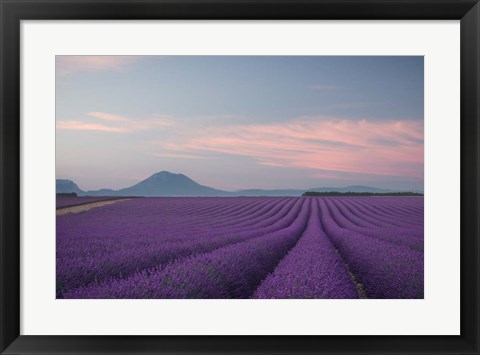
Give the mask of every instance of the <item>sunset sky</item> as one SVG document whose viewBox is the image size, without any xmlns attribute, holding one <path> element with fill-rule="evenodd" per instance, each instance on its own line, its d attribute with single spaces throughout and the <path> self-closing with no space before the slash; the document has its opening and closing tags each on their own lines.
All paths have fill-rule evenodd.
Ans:
<svg viewBox="0 0 480 355">
<path fill-rule="evenodd" d="M 228 190 L 251 188 L 291 188 L 338 187 L 357 185 L 410 190 L 423 190 L 424 158 L 424 79 L 423 57 L 240 56 L 56 56 L 56 175 L 76 182 L 84 190 L 127 187 L 157 172 L 165 170 L 186 175 L 203 185 Z"/>
</svg>

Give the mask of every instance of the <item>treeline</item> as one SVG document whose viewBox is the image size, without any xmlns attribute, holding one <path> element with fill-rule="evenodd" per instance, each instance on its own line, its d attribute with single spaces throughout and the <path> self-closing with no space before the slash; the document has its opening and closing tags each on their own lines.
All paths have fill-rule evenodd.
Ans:
<svg viewBox="0 0 480 355">
<path fill-rule="evenodd" d="M 76 197 L 78 196 L 77 193 L 73 192 L 66 193 L 66 192 L 64 193 L 56 193 L 56 196 L 61 197 Z"/>
<path fill-rule="evenodd" d="M 330 192 L 323 192 L 307 191 L 302 194 L 302 196 L 423 196 L 423 193 L 407 192 L 390 192 L 385 193 L 363 192 L 338 192 L 334 191 Z"/>
</svg>

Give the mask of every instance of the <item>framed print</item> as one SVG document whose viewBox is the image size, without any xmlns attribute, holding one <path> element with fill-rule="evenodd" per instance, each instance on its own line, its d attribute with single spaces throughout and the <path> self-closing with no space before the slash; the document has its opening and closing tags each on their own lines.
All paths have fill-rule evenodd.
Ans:
<svg viewBox="0 0 480 355">
<path fill-rule="evenodd" d="M 316 353 L 377 354 L 410 353 L 479 354 L 478 269 L 479 6 L 477 1 L 285 1 L 169 2 L 97 1 L 1 1 L 1 175 L 1 354 L 79 353 Z"/>
</svg>

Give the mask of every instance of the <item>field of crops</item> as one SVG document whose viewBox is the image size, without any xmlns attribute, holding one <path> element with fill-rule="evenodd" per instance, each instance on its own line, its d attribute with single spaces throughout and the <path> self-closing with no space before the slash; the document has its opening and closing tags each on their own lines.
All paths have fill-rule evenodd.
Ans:
<svg viewBox="0 0 480 355">
<path fill-rule="evenodd" d="M 212 197 L 206 198 L 166 197 L 130 199 L 79 213 L 57 216 L 57 247 L 56 278 L 57 298 L 300 298 L 350 299 L 355 298 L 424 298 L 423 197 Z"/>
</svg>

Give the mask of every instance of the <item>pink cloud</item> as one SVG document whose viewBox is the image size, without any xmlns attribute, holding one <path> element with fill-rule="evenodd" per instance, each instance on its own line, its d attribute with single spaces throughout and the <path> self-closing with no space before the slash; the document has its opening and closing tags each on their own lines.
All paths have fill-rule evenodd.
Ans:
<svg viewBox="0 0 480 355">
<path fill-rule="evenodd" d="M 160 143 L 161 148 L 176 154 L 188 154 L 201 151 L 246 156 L 256 160 L 259 165 L 278 167 L 283 167 L 368 174 L 376 174 L 390 176 L 405 176 L 417 178 L 423 178 L 423 123 L 405 120 L 383 121 L 324 119 L 312 117 L 304 117 L 286 124 L 246 125 L 204 129 L 193 135 L 177 135 L 174 140 Z"/>
<path fill-rule="evenodd" d="M 60 130 L 97 131 L 101 132 L 120 133 L 132 132 L 156 129 L 161 128 L 170 127 L 174 125 L 174 121 L 167 117 L 157 116 L 152 116 L 145 118 L 132 118 L 116 114 L 101 112 L 87 112 L 85 120 L 75 120 L 71 121 L 61 120 L 57 122 L 56 128 Z M 96 120 L 100 120 L 104 123 L 97 123 Z"/>
<path fill-rule="evenodd" d="M 56 69 L 58 74 L 65 75 L 78 72 L 89 71 L 117 70 L 122 70 L 128 65 L 139 59 L 139 56 L 107 55 L 62 55 L 60 56 L 56 56 Z"/>
<path fill-rule="evenodd" d="M 161 157 L 173 158 L 188 159 L 211 159 L 211 157 L 205 157 L 189 154 L 169 153 L 159 153 L 157 154 L 153 154 L 154 156 Z"/>
<path fill-rule="evenodd" d="M 114 114 L 107 113 L 101 112 L 88 112 L 87 115 L 95 118 L 107 121 L 117 121 L 124 122 L 129 121 L 129 119 L 123 116 L 118 115 Z"/>
<path fill-rule="evenodd" d="M 112 127 L 101 124 L 81 122 L 79 121 L 59 121 L 56 125 L 56 129 L 67 130 L 93 131 L 109 132 L 113 132 L 117 133 L 121 132 L 125 132 L 125 129 L 120 127 Z"/>
</svg>

